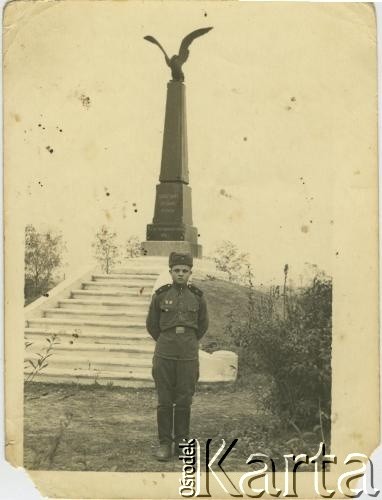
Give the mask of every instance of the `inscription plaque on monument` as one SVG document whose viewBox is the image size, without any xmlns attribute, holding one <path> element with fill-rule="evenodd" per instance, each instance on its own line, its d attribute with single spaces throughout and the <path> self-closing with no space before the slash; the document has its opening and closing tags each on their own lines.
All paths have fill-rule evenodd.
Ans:
<svg viewBox="0 0 382 500">
<path fill-rule="evenodd" d="M 191 190 L 189 183 L 187 144 L 186 111 L 184 76 L 182 66 L 189 54 L 188 47 L 194 39 L 208 32 L 211 28 L 204 28 L 195 31 L 186 36 L 182 42 L 178 55 L 169 58 L 163 48 L 156 39 L 150 36 L 144 37 L 148 41 L 157 45 L 164 54 L 166 62 L 172 73 L 172 78 L 167 85 L 167 95 L 160 176 L 159 179 L 160 183 L 156 186 L 156 197 L 154 215 L 152 224 L 147 224 L 146 241 L 141 244 L 146 255 L 167 255 L 173 250 L 189 252 L 195 257 L 202 257 L 202 247 L 198 243 L 198 233 L 197 228 L 193 226 Z"/>
</svg>

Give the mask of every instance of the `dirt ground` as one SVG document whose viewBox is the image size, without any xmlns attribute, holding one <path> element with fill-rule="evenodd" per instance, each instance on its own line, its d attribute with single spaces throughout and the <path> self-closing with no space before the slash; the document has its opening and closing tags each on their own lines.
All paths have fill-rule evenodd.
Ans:
<svg viewBox="0 0 382 500">
<path fill-rule="evenodd" d="M 154 455 L 157 446 L 156 425 L 156 391 L 149 389 L 130 389 L 93 385 L 89 386 L 44 384 L 31 382 L 25 386 L 24 445 L 24 464 L 28 469 L 115 471 L 127 472 L 156 471 L 181 471 L 182 464 L 177 457 L 167 463 L 156 462 Z M 258 431 L 258 448 L 251 452 L 264 451 L 264 429 L 272 424 L 269 413 L 265 407 L 262 387 L 265 382 L 260 377 L 253 388 L 237 389 L 233 387 L 201 388 L 195 396 L 192 411 L 192 437 L 197 437 L 203 450 L 208 437 L 213 439 L 210 451 L 217 450 L 223 437 L 229 444 L 235 437 L 240 440 L 224 462 L 225 470 L 249 471 L 246 462 L 248 450 L 246 432 Z"/>
</svg>

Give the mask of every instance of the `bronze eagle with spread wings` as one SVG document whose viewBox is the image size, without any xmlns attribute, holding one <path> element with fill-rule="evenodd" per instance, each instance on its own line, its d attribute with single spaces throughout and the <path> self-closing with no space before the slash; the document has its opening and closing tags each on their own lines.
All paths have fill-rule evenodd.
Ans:
<svg viewBox="0 0 382 500">
<path fill-rule="evenodd" d="M 182 70 L 182 66 L 188 58 L 189 54 L 189 47 L 193 40 L 209 32 L 213 27 L 208 27 L 206 28 L 201 28 L 194 31 L 189 34 L 182 40 L 179 51 L 179 54 L 173 56 L 169 58 L 166 52 L 160 43 L 153 37 L 149 35 L 144 37 L 144 39 L 158 46 L 163 53 L 165 58 L 166 64 L 170 67 L 173 81 L 184 82 L 184 74 Z"/>
</svg>

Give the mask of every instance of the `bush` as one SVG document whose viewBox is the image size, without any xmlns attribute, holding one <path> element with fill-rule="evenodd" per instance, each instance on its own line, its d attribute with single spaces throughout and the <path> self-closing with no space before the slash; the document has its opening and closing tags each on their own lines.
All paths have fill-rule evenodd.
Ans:
<svg viewBox="0 0 382 500">
<path fill-rule="evenodd" d="M 65 244 L 61 233 L 50 230 L 43 232 L 38 232 L 33 225 L 27 225 L 25 229 L 24 280 L 24 290 L 25 306 L 46 293 L 59 282 L 59 278 L 56 274 L 62 263 L 62 254 L 66 249 Z"/>
<path fill-rule="evenodd" d="M 140 256 L 144 254 L 141 242 L 138 236 L 134 235 L 132 235 L 127 239 L 125 249 L 125 254 L 127 259 L 135 258 Z"/>
<path fill-rule="evenodd" d="M 331 279 L 321 274 L 316 276 L 310 286 L 298 291 L 285 291 L 281 297 L 278 289 L 273 289 L 254 304 L 253 320 L 235 331 L 235 339 L 240 351 L 239 377 L 245 380 L 250 379 L 251 373 L 262 371 L 270 377 L 275 386 L 275 401 L 278 411 L 282 418 L 300 432 L 319 428 L 322 439 L 328 443 L 330 439 L 331 367 L 332 287 Z"/>
<path fill-rule="evenodd" d="M 100 265 L 103 271 L 107 274 L 111 273 L 116 264 L 120 263 L 119 257 L 120 251 L 116 241 L 117 239 L 117 234 L 104 224 L 96 233 L 92 246 L 94 253 L 96 259 Z"/>
<path fill-rule="evenodd" d="M 248 264 L 248 254 L 240 252 L 235 244 L 225 239 L 216 249 L 212 258 L 218 270 L 227 273 L 228 280 L 234 282 L 240 282 L 242 279 Z"/>
</svg>

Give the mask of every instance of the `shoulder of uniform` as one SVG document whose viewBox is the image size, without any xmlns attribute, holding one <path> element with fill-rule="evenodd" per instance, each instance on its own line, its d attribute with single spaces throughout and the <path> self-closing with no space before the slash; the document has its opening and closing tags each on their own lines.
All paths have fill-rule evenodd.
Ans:
<svg viewBox="0 0 382 500">
<path fill-rule="evenodd" d="M 203 291 L 197 287 L 191 284 L 188 284 L 188 287 L 191 292 L 200 297 L 203 295 Z"/>
<path fill-rule="evenodd" d="M 155 294 L 158 295 L 170 289 L 172 285 L 170 284 L 166 284 L 162 286 L 155 291 Z"/>
</svg>

